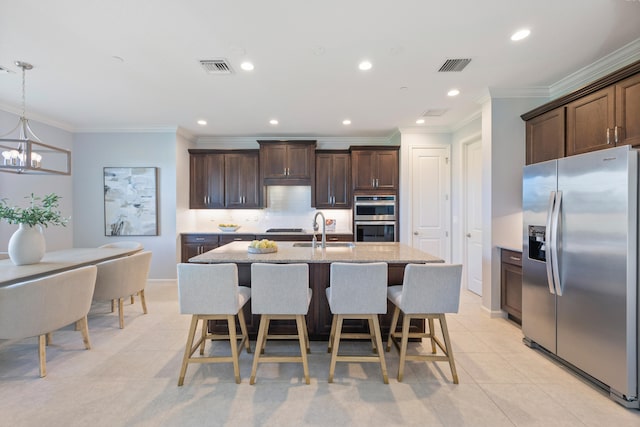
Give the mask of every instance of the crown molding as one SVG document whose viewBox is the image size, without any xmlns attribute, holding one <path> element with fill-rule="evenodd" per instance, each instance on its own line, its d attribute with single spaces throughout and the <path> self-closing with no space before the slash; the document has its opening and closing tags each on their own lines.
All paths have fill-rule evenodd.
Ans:
<svg viewBox="0 0 640 427">
<path fill-rule="evenodd" d="M 555 98 L 571 92 L 621 68 L 634 62 L 640 60 L 640 37 L 619 49 L 582 68 L 553 84 L 549 87 L 550 97 Z"/>
<path fill-rule="evenodd" d="M 539 86 L 537 87 L 506 88 L 489 88 L 489 93 L 491 98 L 549 98 L 550 94 L 550 90 L 549 87 Z"/>
<path fill-rule="evenodd" d="M 72 133 L 76 131 L 73 126 L 65 122 L 61 122 L 50 118 L 49 117 L 30 112 L 27 116 L 28 120 L 36 122 L 57 128 Z M 16 115 L 18 120 L 22 114 L 22 110 L 13 106 L 5 104 L 0 104 L 0 110 L 4 111 L 8 113 Z"/>
<path fill-rule="evenodd" d="M 411 126 L 407 127 L 398 128 L 401 134 L 424 134 L 445 133 L 451 133 L 451 128 L 447 126 L 423 126 L 419 127 L 415 126 Z"/>
<path fill-rule="evenodd" d="M 152 127 L 148 128 L 137 127 L 133 128 L 77 128 L 73 131 L 76 133 L 178 133 L 178 127 Z"/>
<path fill-rule="evenodd" d="M 215 136 L 201 136 L 196 138 L 196 145 L 232 146 L 257 148 L 258 145 L 257 140 L 271 140 L 275 141 L 298 140 L 315 140 L 320 148 L 325 148 L 325 146 L 337 146 L 364 145 L 383 145 L 388 144 L 392 141 L 393 134 L 387 137 L 336 137 L 300 136 L 274 137 L 250 136 L 237 136 L 233 137 Z"/>
</svg>

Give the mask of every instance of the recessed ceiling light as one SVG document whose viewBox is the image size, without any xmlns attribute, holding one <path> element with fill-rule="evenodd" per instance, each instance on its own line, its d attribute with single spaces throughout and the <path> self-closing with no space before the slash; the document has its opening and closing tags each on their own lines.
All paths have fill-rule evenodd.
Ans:
<svg viewBox="0 0 640 427">
<path fill-rule="evenodd" d="M 268 122 L 272 125 L 278 125 L 279 121 L 278 123 L 278 120 L 274 119 L 272 119 Z"/>
<path fill-rule="evenodd" d="M 360 70 L 365 71 L 369 70 L 373 67 L 372 66 L 371 62 L 367 61 L 362 61 L 358 66 Z"/>
<path fill-rule="evenodd" d="M 203 126 L 207 125 L 207 121 L 205 120 L 199 120 L 198 119 L 197 124 Z"/>
<path fill-rule="evenodd" d="M 460 91 L 457 89 L 451 89 L 447 94 L 448 96 L 453 97 L 459 95 Z"/>
<path fill-rule="evenodd" d="M 346 119 L 342 121 L 343 125 L 349 125 L 351 124 L 351 120 L 347 119 Z"/>
<path fill-rule="evenodd" d="M 511 36 L 511 40 L 514 41 L 518 41 L 523 39 L 529 36 L 530 34 L 530 30 L 528 29 L 521 29 L 516 32 Z"/>
<path fill-rule="evenodd" d="M 254 67 L 253 63 L 246 61 L 248 62 L 245 62 L 241 63 L 241 68 L 246 71 L 251 71 L 255 68 Z"/>
<path fill-rule="evenodd" d="M 417 119 L 416 122 L 416 124 L 424 124 L 425 122 L 425 120 L 423 119 Z"/>
</svg>

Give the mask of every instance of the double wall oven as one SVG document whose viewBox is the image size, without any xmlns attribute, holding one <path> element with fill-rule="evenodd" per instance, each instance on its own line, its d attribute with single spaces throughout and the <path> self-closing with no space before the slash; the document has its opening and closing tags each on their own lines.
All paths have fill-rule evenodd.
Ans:
<svg viewBox="0 0 640 427">
<path fill-rule="evenodd" d="M 397 203 L 395 195 L 354 195 L 354 235 L 356 241 L 365 242 L 392 242 L 396 241 L 397 229 Z"/>
</svg>

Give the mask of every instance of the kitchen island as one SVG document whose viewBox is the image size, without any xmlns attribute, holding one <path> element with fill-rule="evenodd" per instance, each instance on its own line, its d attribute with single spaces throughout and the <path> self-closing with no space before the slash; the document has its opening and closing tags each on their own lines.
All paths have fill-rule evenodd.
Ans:
<svg viewBox="0 0 640 427">
<path fill-rule="evenodd" d="M 314 292 L 307 317 L 307 326 L 311 340 L 328 340 L 331 324 L 331 315 L 326 297 L 325 290 L 329 285 L 330 273 L 330 263 L 335 262 L 388 262 L 388 285 L 402 284 L 405 266 L 409 263 L 420 263 L 443 262 L 442 259 L 400 243 L 351 242 L 347 246 L 344 241 L 324 248 L 299 247 L 301 242 L 277 242 L 278 249 L 275 253 L 255 254 L 248 252 L 248 241 L 231 243 L 191 258 L 188 262 L 203 263 L 234 263 L 238 264 L 239 283 L 250 287 L 251 277 L 251 264 L 255 262 L 280 263 L 309 263 L 309 285 Z M 256 336 L 260 316 L 252 316 L 249 303 L 245 307 L 245 316 L 250 335 Z M 271 331 L 290 334 L 295 332 L 295 323 L 287 321 L 272 322 Z M 344 332 L 363 332 L 368 330 L 367 322 L 353 320 L 345 323 Z M 386 314 L 381 316 L 380 321 L 383 334 L 387 334 L 393 313 L 389 302 Z M 416 321 L 412 326 L 412 331 L 424 331 L 424 321 Z"/>
</svg>

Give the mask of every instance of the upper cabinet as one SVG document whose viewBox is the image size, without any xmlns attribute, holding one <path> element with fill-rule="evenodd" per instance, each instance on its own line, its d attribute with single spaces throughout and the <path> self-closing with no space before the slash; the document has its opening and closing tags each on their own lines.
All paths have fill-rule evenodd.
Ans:
<svg viewBox="0 0 640 427">
<path fill-rule="evenodd" d="M 615 146 L 625 145 L 640 146 L 640 60 L 596 81 L 576 91 L 535 109 L 521 116 L 526 122 L 526 160 L 527 164 L 604 149 Z"/>
<path fill-rule="evenodd" d="M 259 156 L 257 150 L 189 150 L 190 156 L 190 209 L 261 208 L 261 194 L 259 182 Z"/>
<path fill-rule="evenodd" d="M 565 156 L 565 107 L 560 107 L 536 117 L 526 122 L 526 164 L 536 163 L 548 160 L 560 158 Z"/>
<path fill-rule="evenodd" d="M 316 151 L 315 180 L 315 184 L 312 188 L 312 200 L 315 207 L 325 209 L 329 208 L 346 209 L 351 208 L 351 161 L 349 151 L 331 150 L 326 151 Z"/>
<path fill-rule="evenodd" d="M 224 208 L 224 155 L 220 153 L 203 153 L 205 152 L 193 153 L 190 151 L 190 209 L 215 209 Z"/>
<path fill-rule="evenodd" d="M 398 191 L 399 173 L 398 155 L 399 147 L 365 146 L 353 146 L 350 148 L 351 154 L 352 178 L 354 191 L 370 190 Z"/>
<path fill-rule="evenodd" d="M 233 153 L 225 154 L 225 208 L 257 208 L 261 207 L 259 177 L 259 154 L 257 150 L 252 150 L 251 152 L 241 153 Z"/>
<path fill-rule="evenodd" d="M 614 136 L 617 145 L 625 145 L 640 146 L 640 73 L 616 84 L 616 118 L 614 130 Z"/>
<path fill-rule="evenodd" d="M 259 140 L 260 150 L 260 162 L 263 185 L 312 185 L 312 181 L 315 173 L 315 151 L 316 141 L 279 141 Z"/>
</svg>

